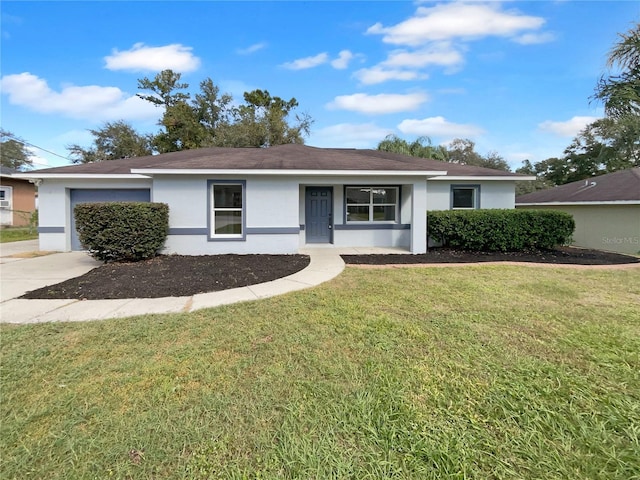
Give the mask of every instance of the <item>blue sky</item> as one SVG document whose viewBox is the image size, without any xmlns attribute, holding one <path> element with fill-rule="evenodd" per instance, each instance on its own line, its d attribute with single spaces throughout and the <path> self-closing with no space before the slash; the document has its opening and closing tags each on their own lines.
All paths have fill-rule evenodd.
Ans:
<svg viewBox="0 0 640 480">
<path fill-rule="evenodd" d="M 40 2 L 3 0 L 1 8 L 1 127 L 44 149 L 66 157 L 68 144 L 90 145 L 92 136 L 86 130 L 98 128 L 106 121 L 125 119 L 142 133 L 157 132 L 161 111 L 136 97 L 138 79 L 168 68 L 181 72 L 194 94 L 201 80 L 209 77 L 225 92 L 241 102 L 243 92 L 259 88 L 283 98 L 297 98 L 300 112 L 307 112 L 314 120 L 308 146 L 372 148 L 390 132 L 411 141 L 425 134 L 441 145 L 457 137 L 473 139 L 480 153 L 498 152 L 516 169 L 525 158 L 534 162 L 560 155 L 581 127 L 603 115 L 601 106 L 588 100 L 600 75 L 605 72 L 606 54 L 618 37 L 640 19 L 640 1 L 437 2 L 382 1 L 144 2 Z M 66 165 L 70 161 L 34 148 L 38 167 Z"/>
</svg>

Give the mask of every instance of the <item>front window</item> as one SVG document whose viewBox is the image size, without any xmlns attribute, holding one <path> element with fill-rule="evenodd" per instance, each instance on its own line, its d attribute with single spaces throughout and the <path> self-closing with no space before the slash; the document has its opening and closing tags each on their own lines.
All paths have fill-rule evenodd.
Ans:
<svg viewBox="0 0 640 480">
<path fill-rule="evenodd" d="M 456 186 L 452 186 L 451 193 L 451 209 L 475 209 L 479 208 L 479 186 L 475 185 L 468 186 L 466 185 L 460 185 Z"/>
<path fill-rule="evenodd" d="M 239 238 L 243 236 L 244 232 L 243 184 L 229 183 L 212 183 L 212 213 L 211 238 Z"/>
<path fill-rule="evenodd" d="M 362 186 L 364 187 L 347 187 L 345 192 L 346 206 L 346 219 L 348 223 L 361 222 L 396 222 L 398 215 L 398 187 Z"/>
</svg>

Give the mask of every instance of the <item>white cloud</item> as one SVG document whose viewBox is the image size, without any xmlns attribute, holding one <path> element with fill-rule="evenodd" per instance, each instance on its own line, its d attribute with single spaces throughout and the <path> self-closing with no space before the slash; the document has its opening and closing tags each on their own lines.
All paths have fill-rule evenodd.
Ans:
<svg viewBox="0 0 640 480">
<path fill-rule="evenodd" d="M 7 75 L 0 80 L 0 87 L 3 93 L 8 95 L 10 104 L 18 105 L 40 113 L 62 114 L 68 117 L 93 121 L 104 121 L 120 119 L 128 120 L 157 118 L 161 113 L 156 107 L 134 95 L 129 95 L 116 87 L 106 87 L 93 85 L 85 86 L 67 86 L 58 92 L 51 89 L 45 80 L 25 71 L 26 73 Z"/>
<path fill-rule="evenodd" d="M 539 129 L 544 132 L 551 133 L 558 136 L 569 137 L 574 137 L 585 127 L 589 124 L 599 119 L 598 117 L 588 116 L 573 116 L 570 120 L 564 121 L 544 121 L 538 125 Z"/>
<path fill-rule="evenodd" d="M 386 94 L 370 95 L 359 93 L 358 94 L 338 96 L 331 102 L 327 106 L 328 109 L 353 111 L 366 114 L 384 114 L 395 113 L 414 110 L 429 99 L 425 93 L 398 94 Z"/>
<path fill-rule="evenodd" d="M 428 75 L 414 71 L 397 69 L 386 69 L 380 66 L 376 66 L 371 68 L 359 70 L 354 73 L 354 77 L 358 79 L 362 85 L 370 85 L 377 84 L 392 80 L 409 81 L 428 78 Z"/>
<path fill-rule="evenodd" d="M 351 61 L 354 57 L 354 54 L 348 50 L 343 50 L 339 52 L 339 56 L 331 62 L 332 67 L 336 69 L 346 69 Z"/>
<path fill-rule="evenodd" d="M 328 62 L 328 53 L 324 52 L 317 55 L 303 58 L 282 64 L 283 67 L 288 69 L 295 70 L 299 70 L 313 68 Z"/>
<path fill-rule="evenodd" d="M 440 44 L 416 51 L 398 50 L 391 52 L 386 60 L 381 64 L 385 66 L 396 67 L 421 68 L 430 65 L 437 65 L 450 67 L 459 65 L 465 61 L 461 53 L 453 48 L 448 44 Z"/>
<path fill-rule="evenodd" d="M 512 37 L 523 31 L 539 29 L 545 22 L 544 18 L 520 14 L 515 11 L 506 11 L 500 10 L 501 4 L 490 4 L 457 2 L 455 3 L 444 3 L 431 7 L 419 7 L 414 16 L 393 26 L 384 27 L 381 23 L 377 23 L 368 29 L 366 33 L 383 35 L 383 42 L 392 44 L 417 46 L 427 42 L 447 40 L 458 38 L 467 39 L 493 36 Z"/>
<path fill-rule="evenodd" d="M 441 116 L 420 119 L 405 119 L 397 126 L 401 133 L 422 136 L 456 138 L 463 137 L 465 138 L 472 137 L 482 134 L 483 130 L 479 127 L 468 124 L 459 124 L 450 122 Z"/>
<path fill-rule="evenodd" d="M 238 54 L 243 55 L 248 55 L 256 52 L 265 48 L 267 44 L 263 42 L 259 43 L 257 43 L 249 46 L 249 47 L 242 49 L 238 49 L 236 50 Z"/>
<path fill-rule="evenodd" d="M 184 46 L 180 44 L 172 44 L 164 46 L 156 47 L 147 46 L 142 43 L 137 43 L 129 50 L 123 51 L 113 50 L 111 55 L 105 57 L 106 68 L 110 70 L 149 71 L 159 71 L 167 69 L 171 69 L 182 73 L 197 70 L 201 63 L 199 58 L 193 55 L 191 47 Z"/>
<path fill-rule="evenodd" d="M 539 33 L 526 33 L 520 36 L 514 38 L 514 41 L 518 43 L 523 45 L 527 45 L 547 43 L 552 41 L 556 38 L 554 34 L 549 32 L 541 32 Z"/>
<path fill-rule="evenodd" d="M 307 143 L 314 146 L 328 148 L 374 148 L 386 136 L 393 132 L 393 129 L 383 128 L 372 123 L 358 124 L 341 123 L 327 127 L 314 131 Z"/>
</svg>

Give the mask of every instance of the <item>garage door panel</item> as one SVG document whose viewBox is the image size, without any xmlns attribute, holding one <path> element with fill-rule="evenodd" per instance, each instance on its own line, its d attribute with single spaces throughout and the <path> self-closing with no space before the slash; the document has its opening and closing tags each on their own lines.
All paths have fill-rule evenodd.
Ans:
<svg viewBox="0 0 640 480">
<path fill-rule="evenodd" d="M 84 203 L 112 202 L 123 201 L 149 202 L 151 199 L 150 189 L 70 189 L 70 196 L 71 220 L 71 249 L 75 251 L 83 249 L 79 240 L 75 222 L 74 209 L 77 204 Z"/>
</svg>

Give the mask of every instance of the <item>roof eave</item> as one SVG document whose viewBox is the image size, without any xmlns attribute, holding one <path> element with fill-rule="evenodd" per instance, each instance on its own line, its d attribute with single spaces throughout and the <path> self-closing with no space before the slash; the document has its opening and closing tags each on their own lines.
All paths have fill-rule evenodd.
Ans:
<svg viewBox="0 0 640 480">
<path fill-rule="evenodd" d="M 459 181 L 476 181 L 480 180 L 487 181 L 531 181 L 536 180 L 536 176 L 518 176 L 496 175 L 448 175 L 445 177 L 438 177 L 430 179 L 435 181 L 438 180 L 452 181 L 450 180 Z"/>
<path fill-rule="evenodd" d="M 36 172 L 29 174 L 23 174 L 15 175 L 14 178 L 31 179 L 149 179 L 149 176 L 140 174 L 99 174 L 77 173 L 73 174 L 69 173 L 49 173 L 35 174 Z"/>
<path fill-rule="evenodd" d="M 446 175 L 447 171 L 424 171 L 406 170 L 402 171 L 384 170 L 350 170 L 282 169 L 235 169 L 231 170 L 223 169 L 145 169 L 132 169 L 131 172 L 135 174 L 158 175 L 259 175 L 272 176 L 276 175 L 287 176 L 412 176 L 429 177 Z"/>
<path fill-rule="evenodd" d="M 516 198 L 515 206 L 580 206 L 609 205 L 640 205 L 640 199 L 634 200 L 621 200 L 599 201 L 563 201 L 541 202 L 518 202 Z"/>
</svg>

